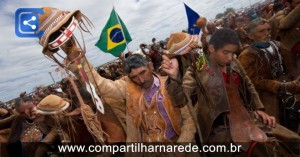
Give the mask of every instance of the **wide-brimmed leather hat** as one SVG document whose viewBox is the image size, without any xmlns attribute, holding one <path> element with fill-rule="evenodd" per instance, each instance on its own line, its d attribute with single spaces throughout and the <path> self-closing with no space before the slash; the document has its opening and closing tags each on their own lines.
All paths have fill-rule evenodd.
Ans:
<svg viewBox="0 0 300 157">
<path fill-rule="evenodd" d="M 196 45 L 197 45 L 199 37 L 197 36 L 199 35 L 192 35 L 185 33 L 181 32 L 179 33 L 175 33 L 171 34 L 170 38 L 167 44 L 167 50 L 166 52 L 169 57 L 171 57 L 179 55 L 183 55 L 187 53 Z"/>
<path fill-rule="evenodd" d="M 60 97 L 56 95 L 51 95 L 53 94 L 46 96 L 45 98 L 40 101 L 40 102 L 36 107 L 36 112 L 41 114 L 44 115 L 53 115 L 63 111 L 67 109 L 68 108 L 70 104 L 66 101 Z"/>
<path fill-rule="evenodd" d="M 39 14 L 39 30 L 37 31 L 44 31 L 44 33 L 39 39 L 39 43 L 43 48 L 42 52 L 46 55 L 53 53 L 57 48 L 63 44 L 72 36 L 73 32 L 77 26 L 79 21 L 81 20 L 82 13 L 78 10 L 72 11 L 74 12 L 65 11 L 50 7 L 43 7 L 42 9 L 44 13 L 45 14 Z"/>
</svg>

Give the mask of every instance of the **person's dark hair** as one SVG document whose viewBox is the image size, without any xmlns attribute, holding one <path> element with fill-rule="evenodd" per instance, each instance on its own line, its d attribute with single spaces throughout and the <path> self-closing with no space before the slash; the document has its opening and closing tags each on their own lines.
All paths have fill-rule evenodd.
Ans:
<svg viewBox="0 0 300 157">
<path fill-rule="evenodd" d="M 128 58 L 130 55 L 130 53 L 126 53 L 125 56 L 125 58 Z"/>
<path fill-rule="evenodd" d="M 134 54 L 132 55 L 127 58 L 126 58 L 125 62 L 124 69 L 126 73 L 130 73 L 132 69 L 140 68 L 141 67 L 146 66 L 144 67 L 148 66 L 148 61 L 147 63 L 146 57 L 145 59 L 142 55 L 138 54 Z"/>
<path fill-rule="evenodd" d="M 235 31 L 231 30 L 233 29 L 226 28 L 222 28 L 213 33 L 211 38 L 209 42 L 209 45 L 213 45 L 216 51 L 217 50 L 222 48 L 226 45 L 231 44 L 239 46 L 239 40 L 238 36 Z"/>
<path fill-rule="evenodd" d="M 21 97 L 23 98 L 18 98 L 15 102 L 13 106 L 14 106 L 15 109 L 19 109 L 21 107 L 21 103 L 24 102 L 24 103 L 28 101 L 32 101 L 27 97 Z"/>
<path fill-rule="evenodd" d="M 99 69 L 98 72 L 100 75 L 101 76 L 102 76 L 106 73 L 104 69 Z"/>
<path fill-rule="evenodd" d="M 19 108 L 21 106 L 21 102 L 24 100 L 20 99 L 17 99 L 14 104 L 14 106 L 13 104 L 14 108 Z"/>
<path fill-rule="evenodd" d="M 276 13 L 284 8 L 284 6 L 281 1 L 282 0 L 275 0 L 274 3 L 273 7 L 273 11 Z"/>
</svg>

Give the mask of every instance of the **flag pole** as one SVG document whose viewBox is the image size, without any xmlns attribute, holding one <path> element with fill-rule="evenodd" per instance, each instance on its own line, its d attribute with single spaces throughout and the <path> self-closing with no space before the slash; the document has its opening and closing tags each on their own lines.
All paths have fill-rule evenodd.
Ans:
<svg viewBox="0 0 300 157">
<path fill-rule="evenodd" d="M 252 8 L 251 0 L 248 0 L 250 5 L 250 8 Z"/>
<path fill-rule="evenodd" d="M 121 25 L 121 31 L 125 41 L 126 45 L 126 47 L 129 53 L 129 50 L 128 43 L 127 43 L 125 35 L 123 29 L 121 22 L 120 22 L 118 14 L 116 13 L 114 5 L 113 4 L 113 9 L 115 14 L 117 18 L 118 23 Z M 126 54 L 122 52 L 124 56 Z"/>
<path fill-rule="evenodd" d="M 53 77 L 51 72 L 49 72 L 50 76 L 51 76 L 52 80 L 54 83 L 55 84 L 56 83 Z"/>
</svg>

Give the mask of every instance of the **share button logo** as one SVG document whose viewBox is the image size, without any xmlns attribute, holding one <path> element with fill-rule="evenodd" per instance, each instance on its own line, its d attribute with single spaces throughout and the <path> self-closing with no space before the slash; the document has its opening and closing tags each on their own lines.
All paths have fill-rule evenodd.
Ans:
<svg viewBox="0 0 300 157">
<path fill-rule="evenodd" d="M 39 18 L 38 14 L 44 14 L 43 10 L 40 8 L 20 8 L 16 10 L 15 15 L 15 32 L 18 37 L 40 37 L 42 36 L 44 32 L 43 31 L 39 31 Z"/>
</svg>

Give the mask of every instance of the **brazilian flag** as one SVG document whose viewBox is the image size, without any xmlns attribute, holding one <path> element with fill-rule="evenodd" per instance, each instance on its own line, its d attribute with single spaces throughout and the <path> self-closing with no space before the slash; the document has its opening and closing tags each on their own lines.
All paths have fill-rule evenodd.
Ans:
<svg viewBox="0 0 300 157">
<path fill-rule="evenodd" d="M 109 53 L 116 57 L 122 52 L 123 52 L 126 47 L 126 42 L 128 43 L 132 40 L 130 36 L 128 31 L 123 22 L 114 9 L 113 9 L 110 15 L 110 17 L 108 21 L 102 31 L 100 38 L 96 44 L 94 45 L 98 47 L 103 51 Z M 125 35 L 125 39 L 124 37 Z"/>
</svg>

